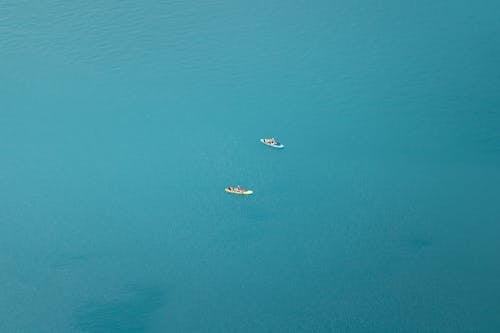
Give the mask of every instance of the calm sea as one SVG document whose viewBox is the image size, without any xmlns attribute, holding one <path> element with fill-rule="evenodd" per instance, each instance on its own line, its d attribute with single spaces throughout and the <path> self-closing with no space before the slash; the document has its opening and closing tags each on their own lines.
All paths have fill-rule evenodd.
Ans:
<svg viewBox="0 0 500 333">
<path fill-rule="evenodd" d="M 425 0 L 416 2 L 387 1 L 226 1 L 26 1 L 3 0 L 0 7 L 0 332 L 499 332 L 500 325 L 500 4 L 494 0 L 464 1 Z M 251 197 L 225 194 L 224 187 L 239 184 L 256 192 Z M 259 138 L 274 136 L 287 146 L 281 151 L 259 144 Z"/>
</svg>

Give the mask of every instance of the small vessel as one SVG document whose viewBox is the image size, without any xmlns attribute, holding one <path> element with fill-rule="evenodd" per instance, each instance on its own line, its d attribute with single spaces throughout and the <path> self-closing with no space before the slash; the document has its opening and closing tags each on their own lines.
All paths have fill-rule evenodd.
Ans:
<svg viewBox="0 0 500 333">
<path fill-rule="evenodd" d="M 278 148 L 284 148 L 284 145 L 280 143 L 276 140 L 273 138 L 267 139 L 269 138 L 262 138 L 264 139 L 260 139 L 260 140 L 262 143 L 271 147 Z"/>
<path fill-rule="evenodd" d="M 252 190 L 242 189 L 239 185 L 235 187 L 230 186 L 225 188 L 225 190 L 226 192 L 234 194 L 247 195 L 253 194 L 253 192 Z"/>
</svg>

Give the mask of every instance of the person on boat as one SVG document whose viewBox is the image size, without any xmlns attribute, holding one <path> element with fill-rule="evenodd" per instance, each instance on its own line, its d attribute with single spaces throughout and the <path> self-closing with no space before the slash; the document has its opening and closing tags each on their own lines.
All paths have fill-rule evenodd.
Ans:
<svg viewBox="0 0 500 333">
<path fill-rule="evenodd" d="M 275 139 L 276 138 L 273 138 L 269 139 L 265 139 L 265 142 L 269 144 L 275 144 L 277 143 Z"/>
</svg>

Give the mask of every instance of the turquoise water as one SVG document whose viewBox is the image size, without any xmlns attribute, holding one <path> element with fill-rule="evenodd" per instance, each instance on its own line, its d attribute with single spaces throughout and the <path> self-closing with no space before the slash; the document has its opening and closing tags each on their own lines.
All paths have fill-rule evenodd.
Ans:
<svg viewBox="0 0 500 333">
<path fill-rule="evenodd" d="M 0 4 L 0 332 L 495 332 L 500 330 L 500 242 L 500 110 L 500 6 L 494 1 L 423 1 L 413 4 L 391 0 L 375 3 L 356 1 L 172 1 L 156 2 L 108 1 L 99 5 L 81 1 L 5 1 Z M 254 196 L 233 196 L 224 192 L 224 187 L 238 184 L 255 190 Z M 277 137 L 287 148 L 276 151 L 257 142 L 261 137 Z"/>
</svg>

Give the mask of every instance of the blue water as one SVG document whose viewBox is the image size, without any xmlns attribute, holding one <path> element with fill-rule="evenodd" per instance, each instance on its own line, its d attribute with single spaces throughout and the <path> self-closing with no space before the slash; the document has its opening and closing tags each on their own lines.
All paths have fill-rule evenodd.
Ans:
<svg viewBox="0 0 500 333">
<path fill-rule="evenodd" d="M 98 4 L 85 1 L 4 1 L 0 5 L 0 332 L 500 332 L 500 46 L 500 6 L 494 0 L 460 1 L 425 0 L 413 3 L 390 0 L 382 2 L 350 1 L 108 1 Z M 239 184 L 255 191 L 254 196 L 234 196 L 223 192 L 226 186 Z M 274 150 L 259 143 L 260 138 L 273 136 L 286 145 L 284 150 Z"/>
</svg>

